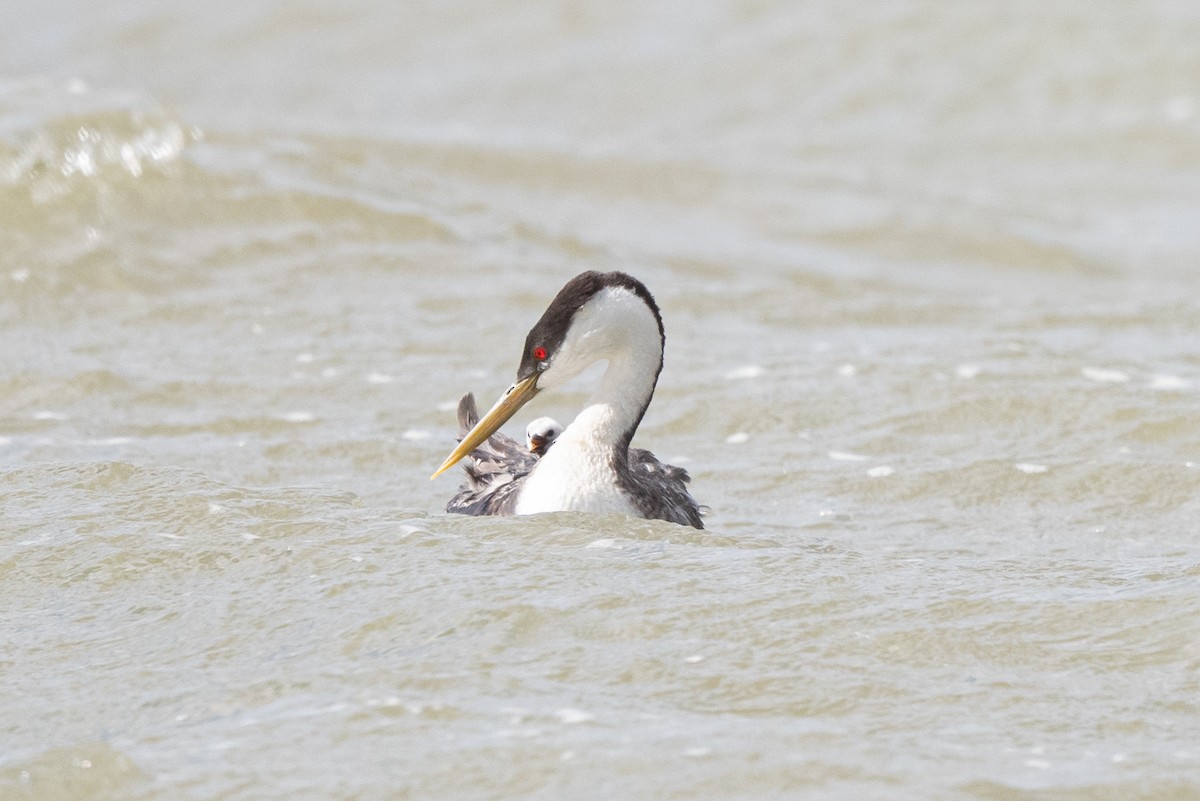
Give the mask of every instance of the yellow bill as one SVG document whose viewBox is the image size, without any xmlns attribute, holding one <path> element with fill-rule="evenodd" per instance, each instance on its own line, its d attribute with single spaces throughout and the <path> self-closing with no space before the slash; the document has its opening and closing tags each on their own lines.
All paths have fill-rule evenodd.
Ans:
<svg viewBox="0 0 1200 801">
<path fill-rule="evenodd" d="M 505 393 L 466 435 L 446 459 L 438 470 L 431 475 L 431 481 L 448 470 L 493 434 L 521 408 L 539 392 L 536 385 L 537 373 L 510 387 Z"/>
</svg>

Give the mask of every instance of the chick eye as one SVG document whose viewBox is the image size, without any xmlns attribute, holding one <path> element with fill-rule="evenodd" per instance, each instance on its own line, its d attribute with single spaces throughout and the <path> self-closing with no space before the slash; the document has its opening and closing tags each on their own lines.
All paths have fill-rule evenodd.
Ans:
<svg viewBox="0 0 1200 801">
<path fill-rule="evenodd" d="M 534 348 L 533 353 L 534 358 L 539 361 L 545 361 L 548 357 L 548 351 L 543 346 L 539 346 Z"/>
</svg>

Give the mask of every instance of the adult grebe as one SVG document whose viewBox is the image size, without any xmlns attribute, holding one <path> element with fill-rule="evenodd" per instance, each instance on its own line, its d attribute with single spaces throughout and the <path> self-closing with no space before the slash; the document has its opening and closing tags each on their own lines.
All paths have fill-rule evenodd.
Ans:
<svg viewBox="0 0 1200 801">
<path fill-rule="evenodd" d="M 467 483 L 449 503 L 446 511 L 477 515 L 503 515 L 563 511 L 618 513 L 703 528 L 699 507 L 686 488 L 690 478 L 684 469 L 662 463 L 649 452 L 629 445 L 650 402 L 662 367 L 665 336 L 658 306 L 644 284 L 622 272 L 585 272 L 565 284 L 527 336 L 515 383 L 480 420 L 471 394 L 464 396 L 459 405 L 460 444 L 433 475 L 434 479 L 467 455 Z M 554 441 L 554 446 L 538 458 L 497 430 L 540 391 L 558 387 L 602 359 L 609 363 L 589 403 Z"/>
</svg>

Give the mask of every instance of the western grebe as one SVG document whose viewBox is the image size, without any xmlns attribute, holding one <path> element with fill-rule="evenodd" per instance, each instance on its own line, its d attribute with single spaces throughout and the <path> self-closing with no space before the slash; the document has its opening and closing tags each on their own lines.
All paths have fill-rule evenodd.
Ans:
<svg viewBox="0 0 1200 801">
<path fill-rule="evenodd" d="M 529 423 L 526 429 L 526 443 L 528 451 L 538 457 L 542 456 L 562 431 L 563 427 L 550 417 L 539 417 Z"/>
<path fill-rule="evenodd" d="M 433 475 L 434 479 L 467 455 L 467 482 L 447 506 L 447 511 L 475 515 L 530 514 L 555 511 L 583 511 L 625 514 L 703 528 L 699 506 L 686 489 L 690 478 L 684 469 L 662 463 L 649 452 L 629 445 L 650 402 L 662 367 L 665 338 L 659 307 L 643 284 L 625 273 L 584 272 L 564 285 L 528 335 L 515 382 L 480 420 L 471 394 L 462 397 L 458 409 L 460 443 Z M 557 388 L 596 362 L 607 360 L 608 364 L 590 401 L 539 458 L 497 430 L 541 390 Z"/>
</svg>

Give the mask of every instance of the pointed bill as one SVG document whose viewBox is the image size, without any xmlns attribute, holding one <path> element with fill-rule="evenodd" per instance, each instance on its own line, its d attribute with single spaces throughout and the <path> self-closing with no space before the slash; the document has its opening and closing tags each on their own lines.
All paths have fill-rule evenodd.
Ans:
<svg viewBox="0 0 1200 801">
<path fill-rule="evenodd" d="M 487 439 L 539 392 L 536 385 L 537 373 L 510 387 L 505 393 L 466 435 L 432 476 L 431 480 L 448 470 Z"/>
</svg>

